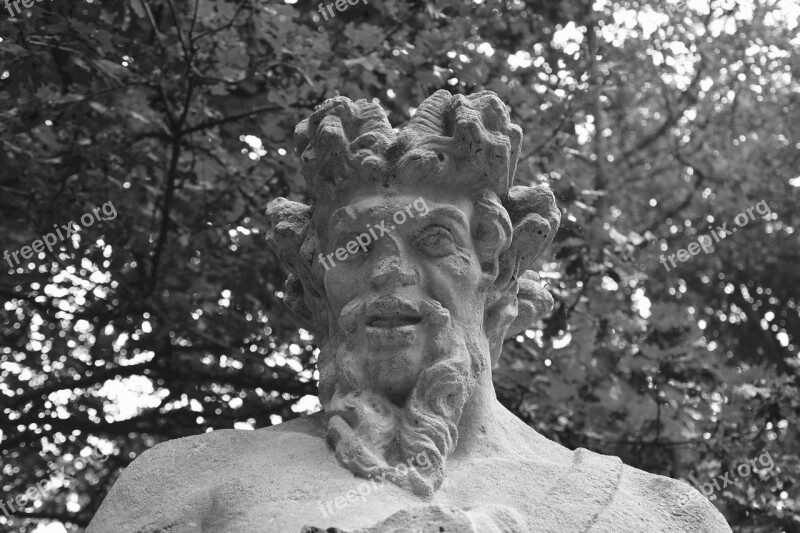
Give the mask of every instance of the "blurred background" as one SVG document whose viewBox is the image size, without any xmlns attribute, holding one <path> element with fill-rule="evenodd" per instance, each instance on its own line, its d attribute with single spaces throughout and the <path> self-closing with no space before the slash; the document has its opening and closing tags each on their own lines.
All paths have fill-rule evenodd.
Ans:
<svg viewBox="0 0 800 533">
<path fill-rule="evenodd" d="M 118 216 L 95 223 L 18 265 L 0 262 L 0 501 L 10 501 L 63 467 L 71 475 L 8 516 L 0 512 L 0 531 L 81 532 L 124 467 L 160 441 L 225 428 L 252 429 L 270 426 L 318 409 L 315 338 L 299 326 L 281 302 L 285 273 L 265 244 L 265 206 L 272 197 L 306 198 L 292 139 L 294 126 L 327 98 L 337 95 L 382 102 L 394 126 L 404 125 L 424 98 L 441 88 L 465 94 L 487 89 L 497 92 L 525 133 L 516 183 L 550 183 L 563 214 L 561 228 L 539 272 L 557 302 L 553 314 L 507 344 L 494 378 L 500 401 L 540 433 L 567 446 L 618 455 L 631 466 L 684 480 L 697 487 L 719 480 L 710 498 L 737 532 L 800 532 L 800 377 L 800 252 L 797 229 L 800 219 L 800 3 L 796 0 L 693 0 L 682 2 L 519 0 L 360 1 L 325 21 L 318 2 L 247 0 L 56 0 L 0 9 L 0 251 L 17 251 L 52 230 L 112 201 Z M 660 261 L 724 224 L 739 231 L 667 271 Z M 717 477 L 767 453 L 775 463 L 729 485 Z M 770 211 L 737 228 L 734 217 L 763 200 Z M 90 460 L 95 449 L 109 456 L 105 461 Z"/>
</svg>

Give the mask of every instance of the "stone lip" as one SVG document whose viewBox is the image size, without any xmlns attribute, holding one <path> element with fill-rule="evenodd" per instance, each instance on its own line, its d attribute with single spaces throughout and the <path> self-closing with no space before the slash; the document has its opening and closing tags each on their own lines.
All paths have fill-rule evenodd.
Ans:
<svg viewBox="0 0 800 533">
<path fill-rule="evenodd" d="M 408 300 L 395 297 L 382 297 L 375 300 L 370 304 L 365 309 L 367 327 L 381 328 L 381 329 L 405 326 L 418 324 L 422 321 L 423 317 L 418 305 Z"/>
</svg>

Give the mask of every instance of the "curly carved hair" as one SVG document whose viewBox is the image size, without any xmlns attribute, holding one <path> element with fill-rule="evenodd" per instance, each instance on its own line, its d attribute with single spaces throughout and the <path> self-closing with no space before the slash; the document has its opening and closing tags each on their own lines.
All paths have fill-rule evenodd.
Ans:
<svg viewBox="0 0 800 533">
<path fill-rule="evenodd" d="M 442 184 L 471 192 L 476 208 L 471 227 L 473 239 L 484 270 L 496 278 L 487 294 L 485 318 L 493 363 L 499 357 L 503 340 L 518 334 L 552 309 L 552 296 L 540 286 L 537 275 L 530 269 L 555 236 L 561 218 L 552 193 L 545 186 L 512 186 L 522 135 L 520 127 L 511 123 L 506 107 L 494 92 L 485 91 L 464 97 L 441 90 L 424 100 L 405 128 L 393 130 L 381 105 L 362 100 L 354 102 L 345 97 L 330 98 L 295 129 L 296 149 L 311 200 L 311 206 L 279 198 L 269 203 L 266 211 L 270 224 L 268 241 L 290 273 L 286 286 L 285 302 L 324 342 L 329 321 L 321 267 L 315 259 L 318 247 L 316 227 L 325 225 L 337 198 L 369 182 L 391 185 Z"/>
</svg>

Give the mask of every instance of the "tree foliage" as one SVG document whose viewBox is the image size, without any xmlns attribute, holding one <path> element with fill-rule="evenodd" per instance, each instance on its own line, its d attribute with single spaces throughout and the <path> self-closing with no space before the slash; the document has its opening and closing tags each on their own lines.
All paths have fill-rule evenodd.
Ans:
<svg viewBox="0 0 800 533">
<path fill-rule="evenodd" d="M 628 464 L 701 485 L 768 451 L 775 463 L 710 496 L 736 531 L 800 531 L 800 495 L 797 491 L 800 408 L 798 193 L 800 161 L 798 9 L 790 2 L 745 4 L 731 0 L 668 10 L 647 2 L 528 0 L 360 2 L 324 22 L 315 3 L 256 0 L 140 0 L 77 2 L 55 0 L 0 18 L 0 249 L 13 251 L 110 201 L 118 216 L 94 224 L 23 264 L 0 271 L 0 454 L 0 499 L 10 499 L 97 446 L 111 457 L 88 465 L 65 484 L 0 523 L 23 532 L 54 519 L 75 532 L 87 524 L 121 470 L 142 452 L 160 441 L 222 428 L 259 428 L 298 416 L 314 404 L 317 347 L 281 304 L 284 272 L 264 243 L 266 202 L 278 196 L 305 198 L 291 136 L 295 125 L 325 99 L 339 94 L 382 101 L 394 126 L 407 121 L 420 101 L 440 88 L 465 94 L 489 88 L 499 94 L 525 132 L 516 180 L 525 183 L 550 182 L 563 212 L 562 227 L 541 271 L 557 303 L 552 315 L 507 345 L 494 379 L 500 400 L 538 431 L 564 445 L 620 455 Z M 737 232 L 667 271 L 659 261 L 723 224 Z M 737 228 L 736 215 L 763 200 L 772 213 Z"/>
</svg>

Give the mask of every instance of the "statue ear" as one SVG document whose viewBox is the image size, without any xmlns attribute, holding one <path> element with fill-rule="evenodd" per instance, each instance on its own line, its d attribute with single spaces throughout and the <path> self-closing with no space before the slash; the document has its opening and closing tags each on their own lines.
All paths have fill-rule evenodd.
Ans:
<svg viewBox="0 0 800 533">
<path fill-rule="evenodd" d="M 513 186 L 502 203 L 510 219 L 513 235 L 509 247 L 500 254 L 498 261 L 498 273 L 495 283 L 497 298 L 487 309 L 487 327 L 490 334 L 490 347 L 493 363 L 499 358 L 503 340 L 513 337 L 530 327 L 535 321 L 551 312 L 554 302 L 549 292 L 541 286 L 539 278 L 533 270 L 534 263 L 552 241 L 559 226 L 561 213 L 557 207 L 552 193 L 546 186 Z"/>
<path fill-rule="evenodd" d="M 292 274 L 303 281 L 304 276 L 310 271 L 311 264 L 310 257 L 303 257 L 302 246 L 311 227 L 311 207 L 301 203 L 290 201 L 281 197 L 272 201 L 267 205 L 266 214 L 269 226 L 266 238 L 268 244 L 275 252 L 280 260 Z"/>
<path fill-rule="evenodd" d="M 324 298 L 324 291 L 321 278 L 313 272 L 314 243 L 311 237 L 311 221 L 312 209 L 309 205 L 278 198 L 268 204 L 266 212 L 269 226 L 266 238 L 267 243 L 290 273 L 286 282 L 284 301 L 287 306 L 302 322 L 305 328 L 319 333 L 317 326 L 326 323 L 326 306 L 321 305 Z"/>
<path fill-rule="evenodd" d="M 509 190 L 509 194 L 503 203 L 509 215 L 513 228 L 513 237 L 511 247 L 506 253 L 514 257 L 515 269 L 514 276 L 533 267 L 534 263 L 552 242 L 560 224 L 561 213 L 555 203 L 555 198 L 548 187 L 540 186 L 514 186 Z"/>
<path fill-rule="evenodd" d="M 553 296 L 541 284 L 538 276 L 533 270 L 527 270 L 503 294 L 500 298 L 492 303 L 487 309 L 487 317 L 485 321 L 485 327 L 489 334 L 489 345 L 492 364 L 496 364 L 501 354 L 504 340 L 512 338 L 529 328 L 539 319 L 550 314 L 554 304 Z"/>
<path fill-rule="evenodd" d="M 549 291 L 542 286 L 538 275 L 533 270 L 527 270 L 519 277 L 519 286 L 517 294 L 518 302 L 518 311 L 516 317 L 505 334 L 506 339 L 513 337 L 524 331 L 541 318 L 548 315 L 552 312 L 554 301 Z"/>
</svg>

